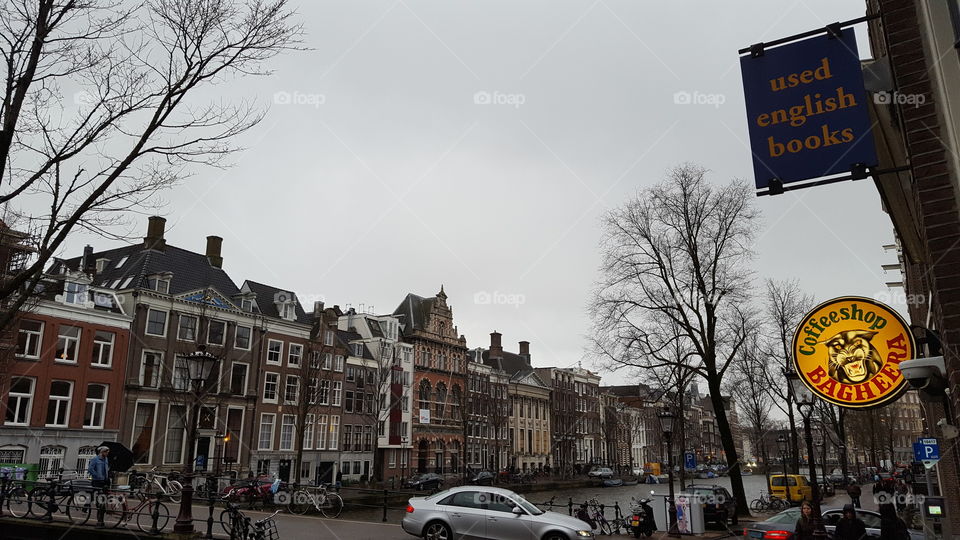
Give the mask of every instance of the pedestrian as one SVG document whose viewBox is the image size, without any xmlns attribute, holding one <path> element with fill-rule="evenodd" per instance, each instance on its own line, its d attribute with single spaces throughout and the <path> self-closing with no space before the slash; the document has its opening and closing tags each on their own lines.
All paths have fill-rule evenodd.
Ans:
<svg viewBox="0 0 960 540">
<path fill-rule="evenodd" d="M 909 495 L 909 491 L 907 485 L 903 481 L 898 481 L 896 487 L 895 495 L 896 508 L 898 513 L 901 513 L 906 508 L 907 500 Z"/>
<path fill-rule="evenodd" d="M 834 540 L 863 540 L 866 536 L 866 528 L 865 524 L 861 519 L 857 518 L 855 508 L 853 504 L 848 504 L 843 507 L 843 514 L 840 520 L 838 521 L 834 535 Z"/>
<path fill-rule="evenodd" d="M 881 532 L 879 540 L 910 540 L 910 536 L 905 522 L 897 515 L 894 504 L 881 504 L 879 508 L 881 519 Z"/>
<path fill-rule="evenodd" d="M 856 508 L 861 508 L 860 498 L 862 494 L 861 486 L 855 483 L 851 483 L 847 488 L 847 492 L 851 500 L 851 504 Z"/>
<path fill-rule="evenodd" d="M 794 540 L 819 540 L 826 537 L 826 531 L 820 515 L 817 515 L 810 502 L 804 501 L 801 505 L 801 515 L 797 521 L 794 536 Z"/>
<path fill-rule="evenodd" d="M 97 450 L 97 455 L 89 461 L 87 471 L 90 475 L 97 509 L 97 528 L 105 528 L 104 520 L 105 508 L 104 499 L 109 483 L 109 463 L 108 459 L 109 451 L 109 447 L 105 446 L 100 446 Z"/>
</svg>

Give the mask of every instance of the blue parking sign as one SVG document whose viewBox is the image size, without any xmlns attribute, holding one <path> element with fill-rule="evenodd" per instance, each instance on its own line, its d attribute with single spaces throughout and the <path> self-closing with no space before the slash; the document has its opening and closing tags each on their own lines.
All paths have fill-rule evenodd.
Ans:
<svg viewBox="0 0 960 540">
<path fill-rule="evenodd" d="M 686 469 L 695 469 L 697 465 L 695 453 L 691 452 L 686 452 L 684 455 L 684 465 Z"/>
<path fill-rule="evenodd" d="M 939 448 L 937 439 L 933 438 L 924 438 L 913 444 L 914 452 L 916 461 L 920 461 L 939 460 Z"/>
</svg>

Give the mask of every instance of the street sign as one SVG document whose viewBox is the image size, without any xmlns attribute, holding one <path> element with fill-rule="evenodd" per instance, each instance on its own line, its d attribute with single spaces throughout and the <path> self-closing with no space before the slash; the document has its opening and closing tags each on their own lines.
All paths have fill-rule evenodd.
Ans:
<svg viewBox="0 0 960 540">
<path fill-rule="evenodd" d="M 697 464 L 696 459 L 696 455 L 692 452 L 686 452 L 684 455 L 684 465 L 686 469 L 696 469 Z"/>
<path fill-rule="evenodd" d="M 914 452 L 916 461 L 921 461 L 928 469 L 940 459 L 938 442 L 936 438 L 923 438 L 913 444 Z"/>
</svg>

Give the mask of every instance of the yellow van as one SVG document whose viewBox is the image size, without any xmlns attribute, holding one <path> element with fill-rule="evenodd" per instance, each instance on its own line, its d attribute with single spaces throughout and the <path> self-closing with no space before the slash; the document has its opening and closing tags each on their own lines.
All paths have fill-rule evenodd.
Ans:
<svg viewBox="0 0 960 540">
<path fill-rule="evenodd" d="M 789 474 L 787 475 L 770 475 L 770 494 L 793 503 L 798 503 L 804 500 L 812 500 L 812 488 L 805 476 Z M 786 494 L 789 489 L 789 496 Z"/>
</svg>

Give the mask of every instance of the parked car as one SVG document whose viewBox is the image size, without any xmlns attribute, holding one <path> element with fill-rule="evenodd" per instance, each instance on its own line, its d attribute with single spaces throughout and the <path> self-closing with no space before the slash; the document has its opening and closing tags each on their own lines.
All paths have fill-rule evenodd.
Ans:
<svg viewBox="0 0 960 540">
<path fill-rule="evenodd" d="M 435 490 L 440 488 L 443 483 L 443 477 L 436 473 L 426 473 L 413 476 L 404 482 L 403 487 L 419 490 Z"/>
<path fill-rule="evenodd" d="M 788 474 L 786 475 L 771 475 L 769 481 L 769 490 L 770 494 L 793 503 L 798 503 L 804 500 L 811 500 L 812 496 L 812 487 L 810 486 L 806 477 L 802 475 L 796 475 Z"/>
<path fill-rule="evenodd" d="M 699 485 L 695 484 L 687 486 L 687 490 L 699 498 L 698 502 L 704 504 L 703 509 L 704 521 L 718 523 L 725 526 L 729 520 L 731 524 L 737 524 L 736 501 L 734 497 L 724 487 L 716 485 Z"/>
<path fill-rule="evenodd" d="M 835 488 L 833 483 L 829 477 L 820 476 L 818 478 L 821 495 L 827 497 L 831 497 L 835 495 Z"/>
<path fill-rule="evenodd" d="M 800 507 L 794 507 L 785 510 L 764 521 L 751 524 L 744 529 L 743 537 L 750 540 L 792 540 L 795 529 L 796 523 L 800 515 Z M 880 514 L 870 510 L 856 509 L 857 517 L 862 520 L 866 526 L 867 538 L 874 539 L 880 539 Z M 837 523 L 842 516 L 842 509 L 836 508 L 823 510 L 826 531 L 832 537 Z M 924 540 L 923 530 L 908 529 L 911 540 Z"/>
<path fill-rule="evenodd" d="M 529 540 L 581 540 L 594 538 L 589 525 L 579 519 L 560 513 L 545 511 L 511 491 L 495 487 L 459 486 L 425 497 L 410 498 L 402 524 L 403 530 L 413 536 L 432 539 L 451 539 L 455 538 Z"/>
<path fill-rule="evenodd" d="M 494 478 L 494 474 L 489 471 L 480 471 L 473 475 L 472 475 L 468 482 L 473 485 L 481 485 L 488 486 L 492 484 Z"/>
<path fill-rule="evenodd" d="M 613 470 L 607 467 L 598 467 L 593 469 L 588 472 L 588 476 L 592 478 L 606 479 L 611 478 L 614 476 Z"/>
<path fill-rule="evenodd" d="M 843 475 L 838 473 L 834 473 L 829 476 L 829 481 L 833 484 L 834 488 L 842 488 L 846 486 L 846 483 Z"/>
</svg>

